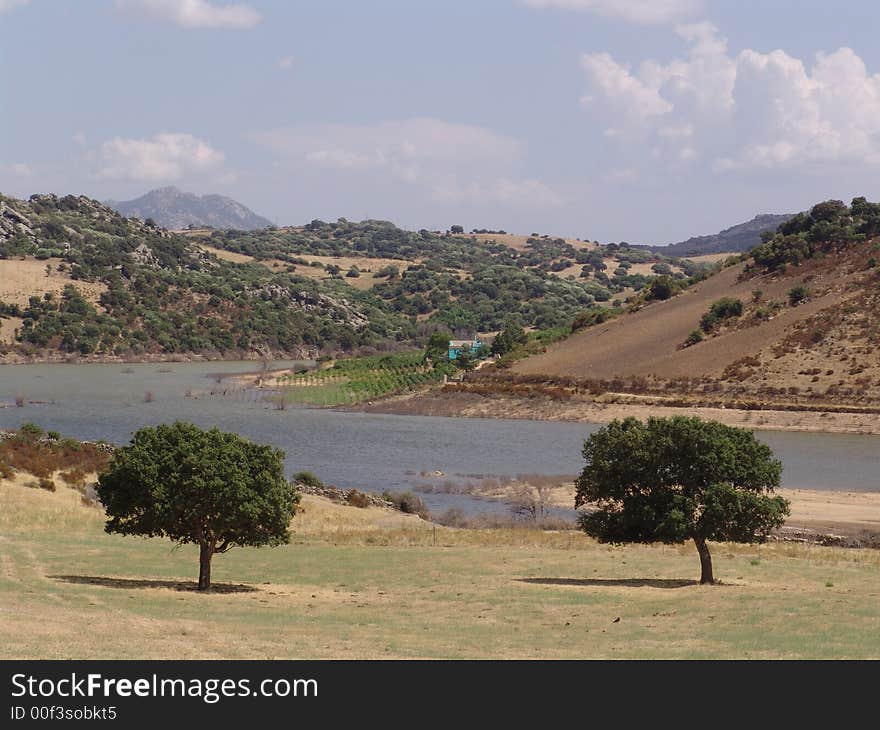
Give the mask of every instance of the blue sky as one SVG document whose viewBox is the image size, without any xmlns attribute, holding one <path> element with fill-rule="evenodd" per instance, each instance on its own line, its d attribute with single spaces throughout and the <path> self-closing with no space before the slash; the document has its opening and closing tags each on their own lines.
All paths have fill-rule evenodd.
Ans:
<svg viewBox="0 0 880 730">
<path fill-rule="evenodd" d="M 410 228 L 482 227 L 644 243 L 663 243 L 717 230 L 761 213 L 800 210 L 823 198 L 874 198 L 880 159 L 880 55 L 875 39 L 880 7 L 869 1 L 832 4 L 810 0 L 394 0 L 297 2 L 269 0 L 0 0 L 0 191 L 19 196 L 50 191 L 124 200 L 163 185 L 230 195 L 278 223 L 381 217 Z"/>
</svg>

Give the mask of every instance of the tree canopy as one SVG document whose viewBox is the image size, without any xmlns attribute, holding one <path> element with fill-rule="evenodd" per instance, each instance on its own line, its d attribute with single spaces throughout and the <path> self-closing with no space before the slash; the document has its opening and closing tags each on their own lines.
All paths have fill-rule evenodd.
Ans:
<svg viewBox="0 0 880 730">
<path fill-rule="evenodd" d="M 512 350 L 528 341 L 528 337 L 520 322 L 514 319 L 508 319 L 503 330 L 497 336 L 492 344 L 491 350 L 492 354 L 501 356 L 506 354 Z"/>
<path fill-rule="evenodd" d="M 782 525 L 789 512 L 789 501 L 772 493 L 780 484 L 782 466 L 767 445 L 757 440 L 751 431 L 696 418 L 677 416 L 670 418 L 651 418 L 645 423 L 632 418 L 614 421 L 587 438 L 582 451 L 586 464 L 576 483 L 575 508 L 590 507 L 580 518 L 581 529 L 602 542 L 623 543 L 681 543 L 692 538 L 701 557 L 701 583 L 715 582 L 707 541 L 763 542 L 772 530 Z"/>
<path fill-rule="evenodd" d="M 116 451 L 106 471 L 99 476 L 97 491 L 109 517 L 104 529 L 109 533 L 169 538 L 178 543 L 197 543 L 200 548 L 199 590 L 210 589 L 212 556 L 236 546 L 275 546 L 290 541 L 289 525 L 301 496 L 284 477 L 284 453 L 272 447 L 252 443 L 233 433 L 224 433 L 215 428 L 206 431 L 192 424 L 176 422 L 142 429 L 134 434 L 131 444 Z"/>
</svg>

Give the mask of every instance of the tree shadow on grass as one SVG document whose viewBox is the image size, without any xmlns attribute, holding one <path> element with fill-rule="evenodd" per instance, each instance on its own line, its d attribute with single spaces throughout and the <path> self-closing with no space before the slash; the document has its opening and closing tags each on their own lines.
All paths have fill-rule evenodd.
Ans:
<svg viewBox="0 0 880 730">
<path fill-rule="evenodd" d="M 632 579 L 610 579 L 590 578 L 586 579 L 568 578 L 517 578 L 518 582 L 543 585 L 559 585 L 585 587 L 593 586 L 598 587 L 631 587 L 635 588 L 644 587 L 671 589 L 700 585 L 698 580 L 675 579 L 638 578 Z M 717 580 L 716 585 L 721 583 Z"/>
<path fill-rule="evenodd" d="M 198 583 L 193 581 L 183 581 L 148 579 L 134 579 L 92 576 L 66 575 L 52 575 L 51 579 L 72 584 L 97 586 L 121 589 L 149 589 L 164 588 L 182 592 L 198 592 Z M 207 593 L 229 594 L 258 592 L 257 588 L 243 584 L 236 584 L 214 583 Z"/>
</svg>

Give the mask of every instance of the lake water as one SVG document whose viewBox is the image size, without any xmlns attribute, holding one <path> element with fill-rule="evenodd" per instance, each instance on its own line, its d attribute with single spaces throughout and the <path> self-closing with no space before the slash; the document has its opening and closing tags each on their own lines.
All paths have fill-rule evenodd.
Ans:
<svg viewBox="0 0 880 730">
<path fill-rule="evenodd" d="M 226 387 L 213 374 L 255 371 L 260 363 L 213 363 L 0 365 L 0 428 L 15 428 L 27 421 L 78 439 L 127 443 L 132 432 L 141 427 L 179 419 L 236 432 L 258 442 L 272 444 L 286 451 L 288 473 L 307 469 L 333 485 L 375 492 L 411 489 L 430 483 L 437 485 L 446 480 L 460 482 L 479 476 L 514 476 L 518 474 L 575 475 L 582 467 L 581 449 L 585 436 L 599 427 L 590 424 L 516 420 L 467 419 L 370 414 L 296 407 L 278 410 L 257 391 L 240 391 L 226 395 L 210 395 L 211 390 Z M 880 436 L 758 431 L 759 435 L 784 463 L 783 486 L 813 489 L 880 491 Z M 427 494 L 422 497 L 434 512 L 458 506 L 470 513 L 505 509 L 498 505 L 461 495 Z M 441 478 L 423 477 L 422 472 L 444 472 Z M 18 397 L 25 399 L 24 407 L 15 407 Z"/>
</svg>

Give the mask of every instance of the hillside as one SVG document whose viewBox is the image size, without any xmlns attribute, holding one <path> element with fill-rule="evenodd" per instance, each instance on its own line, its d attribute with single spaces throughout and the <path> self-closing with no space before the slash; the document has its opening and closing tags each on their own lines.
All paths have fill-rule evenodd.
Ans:
<svg viewBox="0 0 880 730">
<path fill-rule="evenodd" d="M 181 230 L 193 227 L 199 228 L 206 227 L 221 229 L 250 230 L 265 228 L 272 225 L 271 221 L 258 215 L 245 206 L 230 198 L 215 194 L 201 196 L 181 191 L 173 186 L 153 190 L 138 198 L 127 201 L 109 201 L 105 204 L 127 217 L 135 217 L 145 220 L 152 219 L 158 226 L 171 230 Z"/>
<path fill-rule="evenodd" d="M 729 227 L 716 234 L 697 236 L 681 242 L 666 245 L 650 246 L 650 250 L 667 256 L 688 257 L 720 253 L 739 253 L 748 251 L 761 243 L 761 234 L 767 231 L 775 231 L 777 227 L 793 217 L 793 214 L 759 214 L 750 221 Z"/>
<path fill-rule="evenodd" d="M 78 356 L 94 358 L 157 358 L 196 355 L 214 358 L 312 357 L 327 354 L 421 348 L 434 330 L 465 334 L 498 332 L 511 317 L 532 331 L 565 330 L 585 310 L 624 306 L 660 276 L 684 288 L 708 267 L 619 245 L 579 247 L 547 236 L 528 236 L 520 251 L 502 243 L 427 231 L 406 231 L 384 221 L 313 221 L 305 226 L 254 231 L 198 229 L 175 234 L 138 218 L 126 218 L 102 203 L 80 196 L 35 195 L 26 201 L 0 197 L 0 357 L 50 359 Z"/>
<path fill-rule="evenodd" d="M 674 394 L 705 399 L 720 398 L 807 405 L 841 403 L 866 406 L 880 404 L 880 351 L 877 346 L 880 328 L 872 314 L 880 303 L 880 268 L 877 263 L 880 228 L 880 206 L 860 198 L 850 207 L 831 200 L 785 222 L 744 260 L 668 300 L 651 303 L 613 321 L 586 329 L 538 354 L 513 365 L 514 375 L 533 378 L 568 378 L 606 381 L 607 388 L 634 393 Z"/>
<path fill-rule="evenodd" d="M 318 282 L 283 271 L 273 272 L 260 265 L 229 262 L 202 250 L 189 240 L 134 218 L 127 219 L 99 202 L 80 196 L 33 195 L 28 201 L 0 197 L 0 358 L 56 359 L 66 357 L 116 358 L 177 357 L 193 354 L 216 358 L 290 356 L 316 356 L 322 349 L 353 348 L 407 336 L 412 328 L 404 316 L 386 312 L 379 301 L 338 281 Z"/>
<path fill-rule="evenodd" d="M 406 231 L 384 221 L 370 220 L 354 222 L 341 219 L 335 222 L 313 221 L 306 225 L 253 232 L 216 231 L 207 236 L 198 231 L 188 234 L 203 247 L 256 260 L 273 269 L 293 266 L 298 274 L 315 278 L 336 277 L 354 285 L 366 288 L 390 308 L 415 318 L 418 323 L 464 333 L 498 331 L 511 316 L 524 325 L 538 330 L 569 326 L 578 313 L 595 306 L 624 304 L 659 276 L 667 275 L 684 285 L 712 267 L 682 259 L 674 259 L 624 245 L 603 246 L 533 234 L 525 237 L 446 234 L 427 230 Z"/>
</svg>

